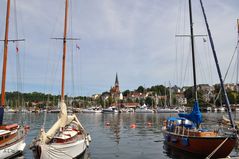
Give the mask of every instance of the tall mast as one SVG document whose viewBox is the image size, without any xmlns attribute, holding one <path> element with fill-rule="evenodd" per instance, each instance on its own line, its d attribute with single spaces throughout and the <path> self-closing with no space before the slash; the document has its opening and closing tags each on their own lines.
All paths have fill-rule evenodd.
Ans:
<svg viewBox="0 0 239 159">
<path fill-rule="evenodd" d="M 194 43 L 194 37 L 193 26 L 192 11 L 191 0 L 189 0 L 189 10 L 190 26 L 190 34 L 191 42 L 192 56 L 193 72 L 194 88 L 195 98 L 194 96 L 195 100 L 198 100 L 197 95 L 197 86 L 196 77 L 196 73 L 195 58 Z"/>
<path fill-rule="evenodd" d="M 4 47 L 3 65 L 2 74 L 2 81 L 1 94 L 1 98 L 0 115 L 0 125 L 2 125 L 3 117 L 4 113 L 5 99 L 5 92 L 6 78 L 7 62 L 8 46 L 8 39 L 9 25 L 10 9 L 10 0 L 8 0 L 7 3 L 6 20 L 5 32 Z"/>
<path fill-rule="evenodd" d="M 202 1 L 203 0 L 200 0 L 201 8 L 203 13 L 204 19 L 207 29 L 208 35 L 209 35 L 209 39 L 211 46 L 211 47 L 213 54 L 217 70 L 219 78 L 222 91 L 223 94 L 225 98 L 225 102 L 228 110 L 228 113 L 230 121 L 232 128 L 235 128 L 235 124 L 232 118 L 231 111 L 230 103 L 228 98 L 227 93 L 224 86 L 224 82 L 222 78 L 222 75 L 220 69 L 219 63 L 217 57 L 216 51 L 214 45 L 214 44 L 211 33 L 207 20 L 206 14 L 204 8 Z"/>
<path fill-rule="evenodd" d="M 6 19 L 5 33 L 4 46 L 4 52 L 3 63 L 2 76 L 2 80 L 1 95 L 1 106 L 4 106 L 5 104 L 5 90 L 6 78 L 7 62 L 8 46 L 8 41 L 9 25 L 10 9 L 10 0 L 8 0 L 7 3 Z"/>
<path fill-rule="evenodd" d="M 64 27 L 64 31 L 63 46 L 63 54 L 62 69 L 62 81 L 61 96 L 61 100 L 64 100 L 64 95 L 65 79 L 65 68 L 66 52 L 67 47 L 66 44 L 67 29 L 67 25 L 68 11 L 68 0 L 66 0 L 65 3 L 65 16 Z"/>
</svg>

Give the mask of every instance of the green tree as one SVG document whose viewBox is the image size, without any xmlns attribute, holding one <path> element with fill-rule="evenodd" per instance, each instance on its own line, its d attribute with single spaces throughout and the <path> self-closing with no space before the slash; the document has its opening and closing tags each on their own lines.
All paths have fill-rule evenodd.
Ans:
<svg viewBox="0 0 239 159">
<path fill-rule="evenodd" d="M 142 86 L 139 86 L 136 91 L 140 93 L 143 93 L 145 90 L 146 89 Z"/>
<path fill-rule="evenodd" d="M 154 102 L 152 98 L 151 97 L 147 97 L 145 100 L 145 104 L 151 107 L 152 105 L 153 107 Z"/>
<path fill-rule="evenodd" d="M 128 96 L 130 93 L 130 91 L 128 90 L 126 90 L 122 93 L 124 97 Z"/>
<path fill-rule="evenodd" d="M 139 104 L 142 105 L 146 102 L 145 101 L 142 97 L 139 101 Z"/>
</svg>

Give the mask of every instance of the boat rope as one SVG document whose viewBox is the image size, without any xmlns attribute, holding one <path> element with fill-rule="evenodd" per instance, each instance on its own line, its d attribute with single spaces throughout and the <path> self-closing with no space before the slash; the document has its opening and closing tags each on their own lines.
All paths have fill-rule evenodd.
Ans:
<svg viewBox="0 0 239 159">
<path fill-rule="evenodd" d="M 210 154 L 204 159 L 210 159 L 217 151 L 228 139 L 228 136 L 217 148 L 213 150 L 211 154 Z"/>
</svg>

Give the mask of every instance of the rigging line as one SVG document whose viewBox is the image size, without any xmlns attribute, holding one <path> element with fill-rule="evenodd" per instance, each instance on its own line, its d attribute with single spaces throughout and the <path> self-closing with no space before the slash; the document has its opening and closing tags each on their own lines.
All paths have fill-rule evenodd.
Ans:
<svg viewBox="0 0 239 159">
<path fill-rule="evenodd" d="M 175 48 L 175 52 L 176 56 L 175 61 L 176 59 L 175 68 L 176 73 L 175 74 L 176 82 L 177 86 L 179 84 L 178 81 L 178 48 L 176 40 L 176 37 L 175 39 L 176 47 Z"/>
<path fill-rule="evenodd" d="M 72 83 L 71 81 L 72 89 L 72 95 L 75 96 L 75 89 L 74 74 L 74 57 L 73 59 L 74 55 L 74 47 L 73 49 L 74 45 L 72 44 L 74 44 L 72 40 L 71 42 L 71 77 Z M 72 1 L 70 1 L 70 25 L 71 33 L 71 37 L 73 37 L 73 14 L 72 14 L 73 12 Z"/>
<path fill-rule="evenodd" d="M 186 0 L 184 2 L 184 8 L 183 9 L 184 13 L 183 18 L 184 16 L 183 21 L 183 34 L 187 33 L 186 32 L 186 19 L 187 11 L 186 13 L 187 4 Z M 185 77 L 182 76 L 183 74 L 183 68 L 184 60 L 182 60 L 181 67 L 181 72 L 182 70 L 181 74 L 181 84 L 182 87 L 185 81 L 183 83 L 183 78 Z M 182 38 L 182 48 L 181 49 L 183 50 L 181 50 L 183 54 L 185 52 L 185 48 L 186 44 L 185 38 Z"/>
<path fill-rule="evenodd" d="M 26 62 L 25 53 L 26 43 L 23 43 L 23 46 L 20 53 L 21 56 L 20 57 L 17 52 L 16 55 L 17 53 L 16 58 L 17 62 L 17 66 L 19 66 L 19 68 L 17 70 L 17 78 L 18 82 L 17 83 L 17 87 L 19 84 L 19 90 L 18 88 L 16 89 L 21 91 L 19 92 L 23 92 L 20 94 L 21 104 L 22 107 L 20 108 L 24 107 L 24 98 L 23 94 L 24 86 L 24 74 Z M 16 37 L 18 40 L 14 41 L 16 42 L 16 53 L 18 48 L 19 44 L 18 41 L 24 41 L 24 39 L 19 39 L 18 38 L 19 34 L 18 27 L 19 21 L 18 21 L 19 19 L 21 24 L 22 24 L 22 13 L 20 9 L 18 11 L 17 9 L 17 5 L 16 0 L 14 0 L 14 7 L 15 25 L 16 25 L 15 28 Z M 22 33 L 23 37 L 25 37 L 25 33 L 23 27 L 20 27 L 20 32 Z M 20 99 L 19 101 L 20 103 Z"/>
<path fill-rule="evenodd" d="M 202 64 L 199 54 L 199 51 L 197 49 L 197 43 L 195 42 L 194 46 L 195 54 L 195 59 L 196 57 L 197 61 L 195 61 L 195 66 L 197 67 L 196 71 L 198 72 L 198 77 L 202 76 L 201 77 L 202 81 L 205 81 L 203 73 L 202 69 L 203 70 L 201 66 L 200 68 L 198 67 L 203 65 Z M 199 83 L 199 77 L 197 80 L 197 86 Z M 195 40 L 196 42 L 196 39 Z"/>
<path fill-rule="evenodd" d="M 239 45 L 239 41 L 238 41 L 234 50 L 233 56 L 232 56 L 228 67 L 223 80 L 224 82 L 226 79 L 228 74 L 232 63 L 237 50 Z M 221 89 L 220 89 L 216 97 L 214 102 L 216 102 L 218 100 L 221 93 Z"/>
<path fill-rule="evenodd" d="M 237 68 L 236 81 L 236 90 L 238 94 L 239 91 L 238 84 L 238 80 L 239 76 L 238 78 L 239 74 L 239 49 L 237 49 L 237 60 L 236 65 L 237 63 Z M 238 31 L 238 43 L 239 41 L 239 19 L 237 19 Z"/>
<path fill-rule="evenodd" d="M 200 67 L 203 69 L 200 69 L 200 71 L 202 78 L 203 81 L 201 82 L 205 83 L 209 83 L 209 79 L 207 78 L 208 76 L 206 70 L 208 70 L 208 69 L 207 65 L 206 66 L 203 62 L 205 61 L 206 65 L 207 64 L 207 60 L 204 58 L 207 56 L 202 54 L 204 53 L 205 54 L 207 53 L 203 52 L 201 53 L 200 53 L 197 55 L 199 60 L 199 66 L 198 67 L 202 66 Z M 197 52 L 199 52 L 198 50 Z"/>
<path fill-rule="evenodd" d="M 209 69 L 208 68 L 209 74 L 209 79 L 210 77 L 209 82 L 210 80 L 212 84 L 213 81 L 212 74 L 212 62 L 210 62 L 210 59 L 213 59 L 211 58 L 210 57 L 209 51 L 209 47 L 208 42 L 207 44 L 208 38 L 206 42 L 203 42 L 204 46 L 203 44 L 204 48 L 204 50 L 205 50 L 208 61 L 206 62 L 208 62 L 207 65 Z"/>
<path fill-rule="evenodd" d="M 213 54 L 213 55 L 217 69 L 218 76 L 219 78 L 222 91 L 225 98 L 225 102 L 228 110 L 228 113 L 231 125 L 234 130 L 235 128 L 235 124 L 232 118 L 231 113 L 231 109 L 230 104 L 226 91 L 224 87 L 224 81 L 223 81 L 221 72 L 217 57 L 217 55 L 215 49 L 214 44 L 211 33 L 208 23 L 206 15 L 202 1 L 203 0 L 200 0 L 201 7 L 203 14 L 208 33 L 211 46 L 211 47 Z"/>
<path fill-rule="evenodd" d="M 50 76 L 52 78 L 51 82 L 52 82 L 50 86 L 51 86 L 50 89 L 51 92 L 53 92 L 53 87 L 56 85 L 53 85 L 57 82 L 55 82 L 57 79 L 57 78 L 56 74 L 60 72 L 57 71 L 60 69 L 59 67 L 61 60 L 61 53 L 58 53 L 58 57 L 57 62 L 55 65 L 55 68 L 53 63 L 52 72 Z M 59 84 L 61 81 L 59 77 L 58 80 Z M 57 52 L 61 52 L 59 51 L 54 51 Z M 58 48 L 54 49 L 57 50 L 57 49 Z"/>
<path fill-rule="evenodd" d="M 175 68 L 176 72 L 175 74 L 176 78 L 176 83 L 179 84 L 179 78 L 178 80 L 179 76 L 178 78 L 179 75 L 178 70 L 179 72 L 178 67 L 178 49 L 179 45 L 178 44 L 177 39 L 175 36 L 175 40 L 176 48 L 175 46 L 176 61 L 175 67 L 177 68 Z M 176 27 L 175 34 L 176 36 L 180 30 L 180 25 L 179 23 L 181 20 L 180 21 L 181 17 L 182 8 L 181 10 L 182 4 L 181 5 L 182 1 L 177 2 L 179 3 L 178 12 Z"/>
<path fill-rule="evenodd" d="M 223 80 L 224 82 L 226 79 L 230 68 L 235 55 L 239 45 L 239 41 L 238 41 L 234 50 L 233 56 L 232 56 L 227 70 Z"/>
<path fill-rule="evenodd" d="M 79 68 L 75 70 L 77 71 L 76 72 L 78 76 L 77 77 L 79 78 L 76 78 L 78 85 L 76 87 L 76 94 L 79 95 L 80 95 L 81 81 L 82 77 L 81 79 L 82 75 L 81 77 L 81 71 L 80 70 L 82 69 L 82 65 L 80 59 L 81 61 L 80 51 L 80 49 L 79 51 L 76 47 L 75 50 L 75 51 L 77 55 L 76 56 L 76 60 L 77 58 L 76 62 L 76 66 L 80 66 L 75 68 Z"/>
<path fill-rule="evenodd" d="M 21 83 L 20 78 L 21 78 L 20 76 L 21 72 L 20 59 L 19 61 L 18 49 L 19 45 L 18 41 L 15 41 L 16 47 L 16 71 L 17 79 L 16 77 L 17 83 L 17 100 L 16 105 L 18 108 L 19 104 L 20 97 L 19 94 L 19 90 L 20 92 L 22 91 L 21 88 L 20 81 Z M 15 30 L 15 34 L 17 40 L 18 38 L 18 26 L 17 15 L 16 0 L 14 0 L 14 14 Z"/>
<path fill-rule="evenodd" d="M 230 81 L 230 83 L 235 83 L 237 81 L 232 82 L 235 76 L 236 79 L 235 73 L 236 74 L 235 72 L 237 71 L 237 61 L 238 57 L 237 55 L 233 69 L 232 75 Z"/>
<path fill-rule="evenodd" d="M 183 71 L 185 62 L 188 62 L 184 60 L 186 60 L 187 60 L 187 58 L 187 57 L 188 56 L 183 56 L 186 54 L 185 51 L 186 42 L 185 38 L 182 37 L 181 40 L 182 38 L 182 42 L 181 46 L 182 44 L 181 50 L 182 54 L 181 59 L 182 57 L 181 62 L 181 73 L 179 74 L 183 75 Z M 183 78 L 185 77 L 181 76 L 181 84 L 182 86 L 185 81 L 183 81 Z M 186 58 L 186 59 L 184 58 L 185 57 L 186 57 Z"/>
<path fill-rule="evenodd" d="M 189 74 L 190 71 L 188 66 L 190 61 L 191 55 L 190 50 L 188 53 L 188 56 L 185 57 L 187 57 L 186 62 L 184 74 L 183 78 L 183 82 L 185 85 L 186 81 L 185 83 L 186 79 L 187 73 Z M 191 77 L 190 75 L 189 77 Z"/>
<path fill-rule="evenodd" d="M 49 81 L 54 82 L 51 79 L 51 77 L 57 72 L 54 72 L 54 68 L 53 65 L 55 64 L 52 64 L 52 72 L 47 70 L 51 70 L 50 67 L 50 60 L 51 62 L 50 58 L 51 48 L 53 45 L 49 44 L 51 45 L 48 45 L 47 58 L 47 62 L 46 71 L 44 71 L 48 73 L 45 74 L 44 81 L 45 85 L 44 90 L 44 92 L 46 92 L 48 88 L 49 91 L 53 91 L 51 89 L 53 86 L 53 84 L 49 84 L 52 86 L 49 87 L 47 83 L 46 85 L 47 81 Z M 62 4 L 58 3 L 57 2 L 58 6 L 59 7 L 55 7 L 58 8 L 56 13 L 57 13 L 55 17 L 54 19 L 53 17 L 54 20 L 52 29 L 50 33 L 50 37 L 51 37 L 56 33 L 54 32 L 58 29 L 56 27 L 59 22 L 59 20 L 61 9 L 60 5 Z M 53 41 L 52 43 L 54 43 Z M 56 53 L 55 51 L 54 53 Z"/>
</svg>

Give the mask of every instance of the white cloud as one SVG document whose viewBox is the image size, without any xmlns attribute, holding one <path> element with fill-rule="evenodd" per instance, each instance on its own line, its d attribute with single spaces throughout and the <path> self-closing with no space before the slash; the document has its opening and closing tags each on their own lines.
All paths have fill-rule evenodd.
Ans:
<svg viewBox="0 0 239 159">
<path fill-rule="evenodd" d="M 77 66 L 75 69 L 75 81 L 78 91 L 88 95 L 108 90 L 114 84 L 115 73 L 118 72 L 122 90 L 135 88 L 139 85 L 151 86 L 153 84 L 163 84 L 167 81 L 176 81 L 175 76 L 175 32 L 178 19 L 178 4 L 188 3 L 186 1 L 180 2 L 177 0 L 164 1 L 152 0 L 82 0 L 78 1 L 71 1 L 72 10 L 72 14 L 69 19 L 72 19 L 73 36 L 81 38 L 80 44 L 81 50 L 74 55 Z M 46 86 L 51 88 L 45 89 L 54 93 L 59 93 L 61 61 L 61 57 L 62 43 L 50 40 L 51 37 L 61 37 L 63 32 L 64 0 L 43 0 L 39 1 L 35 0 L 22 0 L 17 2 L 21 13 L 19 24 L 22 29 L 18 30 L 22 36 L 23 29 L 26 40 L 26 53 L 24 79 L 26 91 L 31 91 L 35 90 L 44 91 Z M 213 0 L 204 2 L 205 7 L 221 65 L 223 75 L 229 62 L 229 58 L 232 54 L 237 36 L 235 26 L 239 13 L 238 9 L 239 3 L 237 0 Z M 196 26 L 203 26 L 203 21 L 200 8 L 197 1 L 194 5 L 194 11 L 195 33 L 201 33 L 206 30 Z M 0 1 L 0 11 L 1 17 L 5 17 L 5 1 Z M 4 18 L 0 18 L 0 22 L 1 28 L 0 32 L 1 38 L 4 34 Z M 67 84 L 70 83 L 70 69 L 68 65 L 67 70 L 68 77 Z M 13 75 L 9 75 L 10 84 L 14 83 Z M 215 73 L 212 83 L 217 82 L 217 74 Z M 71 85 L 67 87 L 67 92 L 71 92 Z M 199 72 L 199 82 L 203 82 L 202 78 Z M 45 81 L 54 78 L 51 76 L 56 76 L 54 81 Z M 68 56 L 68 63 L 70 63 L 70 56 Z M 187 14 L 188 10 L 182 12 Z M 72 46 L 68 44 L 68 49 Z M 199 51 L 203 50 L 199 47 Z"/>
</svg>

